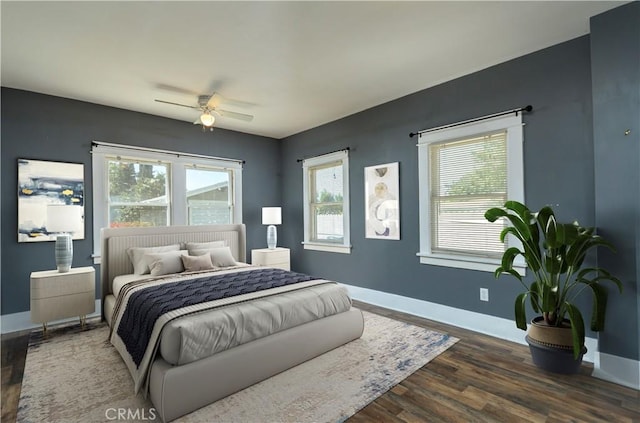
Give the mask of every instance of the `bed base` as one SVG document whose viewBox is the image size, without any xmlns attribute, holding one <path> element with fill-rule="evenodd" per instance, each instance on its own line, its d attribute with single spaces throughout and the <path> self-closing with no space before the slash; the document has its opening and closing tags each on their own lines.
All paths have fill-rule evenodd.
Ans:
<svg viewBox="0 0 640 423">
<path fill-rule="evenodd" d="M 277 374 L 358 338 L 363 334 L 364 320 L 360 310 L 353 308 L 348 311 L 307 323 L 236 347 L 219 353 L 213 356 L 181 366 L 172 366 L 161 358 L 156 359 L 151 369 L 149 387 L 150 397 L 158 415 L 164 422 L 168 422 Z"/>
</svg>

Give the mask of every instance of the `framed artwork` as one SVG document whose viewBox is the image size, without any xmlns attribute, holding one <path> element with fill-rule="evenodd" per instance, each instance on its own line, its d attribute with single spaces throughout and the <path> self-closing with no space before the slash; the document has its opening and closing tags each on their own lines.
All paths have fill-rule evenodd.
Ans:
<svg viewBox="0 0 640 423">
<path fill-rule="evenodd" d="M 84 239 L 84 164 L 18 159 L 18 242 L 30 242 L 55 241 L 58 234 L 63 233 L 70 233 L 73 239 Z"/>
<path fill-rule="evenodd" d="M 366 227 L 365 234 L 366 238 L 394 240 L 400 240 L 399 185 L 399 162 L 391 163 L 373 166 L 365 167 L 365 217 Z"/>
</svg>

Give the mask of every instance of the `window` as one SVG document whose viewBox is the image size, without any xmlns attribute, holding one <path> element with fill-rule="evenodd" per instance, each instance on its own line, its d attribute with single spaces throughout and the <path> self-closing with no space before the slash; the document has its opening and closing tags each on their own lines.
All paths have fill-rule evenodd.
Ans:
<svg viewBox="0 0 640 423">
<path fill-rule="evenodd" d="M 350 253 L 349 210 L 348 151 L 341 151 L 305 160 L 303 164 L 304 186 L 304 217 L 305 235 L 303 244 L 305 249 L 309 249 L 343 253 Z"/>
<path fill-rule="evenodd" d="M 119 157 L 106 157 L 106 163 L 108 168 L 107 183 L 109 195 L 106 197 L 108 214 L 108 227 L 166 226 L 169 219 L 170 214 L 169 193 L 169 164 L 160 162 L 155 163 L 142 160 L 136 160 Z"/>
<path fill-rule="evenodd" d="M 100 257 L 100 228 L 105 227 L 124 227 L 242 223 L 241 182 L 242 163 L 238 161 L 135 147 L 124 147 L 106 143 L 96 143 L 93 148 L 94 232 L 94 256 Z"/>
<path fill-rule="evenodd" d="M 232 191 L 233 172 L 230 170 L 201 167 L 197 167 L 193 165 L 186 168 L 187 224 L 192 225 L 215 224 L 227 224 L 232 223 L 233 217 L 232 205 L 233 205 Z"/>
<path fill-rule="evenodd" d="M 521 116 L 494 117 L 481 121 L 423 133 L 419 141 L 420 233 L 420 263 L 479 270 L 494 271 L 498 265 L 505 249 L 516 244 L 516 240 L 508 237 L 503 244 L 498 237 L 507 223 L 502 219 L 491 224 L 484 217 L 485 211 L 492 207 L 502 206 L 507 199 L 524 202 L 522 135 Z M 515 265 L 523 269 L 525 263 L 516 261 Z"/>
</svg>

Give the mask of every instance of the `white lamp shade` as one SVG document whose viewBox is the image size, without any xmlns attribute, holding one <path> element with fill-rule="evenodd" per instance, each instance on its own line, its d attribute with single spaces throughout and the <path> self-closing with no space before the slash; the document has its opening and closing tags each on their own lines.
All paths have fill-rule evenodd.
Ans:
<svg viewBox="0 0 640 423">
<path fill-rule="evenodd" d="M 51 204 L 47 206 L 47 211 L 46 230 L 50 233 L 71 233 L 80 231 L 82 229 L 83 221 L 83 207 L 81 206 L 58 204 Z"/>
<path fill-rule="evenodd" d="M 262 207 L 262 225 L 279 225 L 282 223 L 281 212 L 281 207 Z"/>
</svg>

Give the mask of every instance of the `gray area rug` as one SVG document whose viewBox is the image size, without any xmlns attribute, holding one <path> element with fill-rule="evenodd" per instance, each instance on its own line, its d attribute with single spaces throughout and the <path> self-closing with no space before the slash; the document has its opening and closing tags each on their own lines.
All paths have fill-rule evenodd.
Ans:
<svg viewBox="0 0 640 423">
<path fill-rule="evenodd" d="M 363 311 L 365 318 L 365 330 L 361 338 L 176 420 L 182 422 L 340 422 L 351 416 L 454 344 L 458 340 L 449 336 Z M 70 329 L 67 334 L 57 332 L 45 339 L 37 335 L 32 337 L 27 354 L 17 422 L 91 422 L 114 421 L 155 421 L 156 414 L 152 404 L 140 395 L 133 395 L 133 382 L 118 353 L 107 341 L 108 327 L 101 324 L 84 331 Z"/>
</svg>

